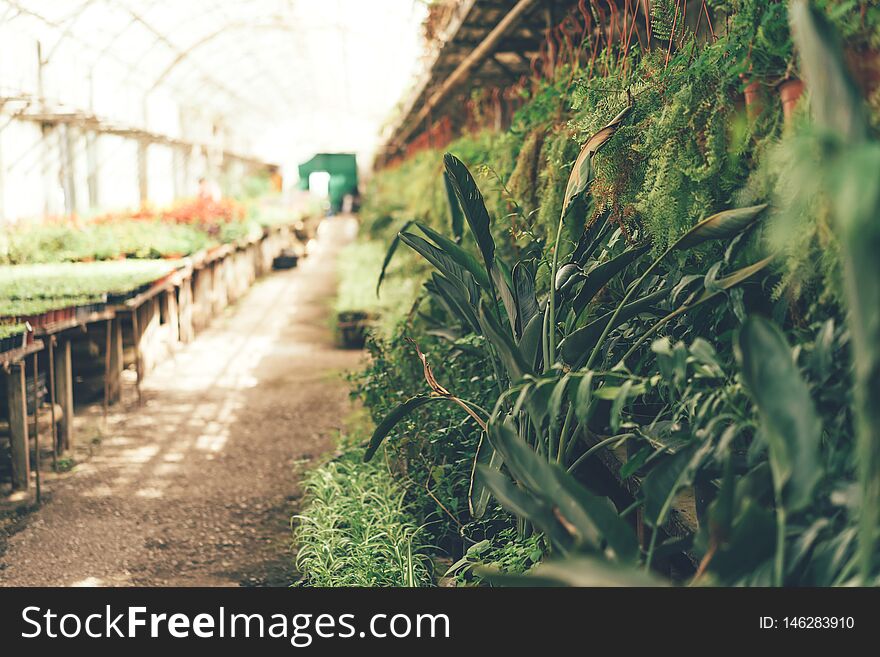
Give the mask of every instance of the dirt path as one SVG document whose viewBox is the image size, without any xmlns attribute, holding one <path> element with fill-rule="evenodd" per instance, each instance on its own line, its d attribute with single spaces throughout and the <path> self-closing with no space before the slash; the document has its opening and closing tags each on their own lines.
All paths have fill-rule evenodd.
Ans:
<svg viewBox="0 0 880 657">
<path fill-rule="evenodd" d="M 5 553 L 0 556 L 0 585 L 289 585 L 293 577 L 288 524 L 299 494 L 295 473 L 296 464 L 326 451 L 350 410 L 343 372 L 356 366 L 361 353 L 334 349 L 329 314 L 335 284 L 334 265 L 338 247 L 352 237 L 353 220 L 339 219 L 323 223 L 315 251 L 297 270 L 275 273 L 258 283 L 247 296 L 169 361 L 165 362 L 145 380 L 143 408 L 127 401 L 111 415 L 104 443 L 92 459 L 49 484 L 50 500 L 8 539 Z"/>
</svg>

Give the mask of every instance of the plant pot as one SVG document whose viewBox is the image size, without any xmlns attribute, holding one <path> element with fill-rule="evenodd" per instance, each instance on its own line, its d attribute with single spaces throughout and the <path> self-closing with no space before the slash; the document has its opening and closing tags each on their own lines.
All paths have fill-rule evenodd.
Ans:
<svg viewBox="0 0 880 657">
<path fill-rule="evenodd" d="M 277 270 L 284 269 L 290 269 L 296 267 L 298 262 L 298 255 L 293 249 L 284 249 L 278 256 L 273 259 L 272 268 Z"/>
<path fill-rule="evenodd" d="M 778 91 L 782 104 L 785 123 L 790 123 L 798 103 L 803 93 L 804 87 L 803 81 L 796 79 L 790 79 L 782 82 L 778 87 Z"/>
<path fill-rule="evenodd" d="M 368 330 L 372 325 L 377 317 L 373 314 L 361 311 L 344 311 L 337 314 L 337 324 L 340 343 L 344 348 L 355 349 L 363 348 Z"/>
<path fill-rule="evenodd" d="M 849 68 L 857 85 L 866 97 L 871 97 L 880 87 L 880 50 L 855 50 L 847 50 L 846 55 L 846 60 Z"/>
<path fill-rule="evenodd" d="M 747 115 L 751 119 L 753 120 L 760 116 L 766 105 L 766 95 L 764 87 L 759 81 L 750 81 L 744 88 L 743 93 Z"/>
</svg>

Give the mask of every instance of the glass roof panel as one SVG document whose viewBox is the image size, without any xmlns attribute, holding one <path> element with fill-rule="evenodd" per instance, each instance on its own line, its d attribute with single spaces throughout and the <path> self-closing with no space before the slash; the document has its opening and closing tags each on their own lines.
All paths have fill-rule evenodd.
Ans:
<svg viewBox="0 0 880 657">
<path fill-rule="evenodd" d="M 419 25 L 425 10 L 418 0 L 117 0 L 0 0 L 0 23 L 4 32 L 22 32 L 32 39 L 34 60 L 38 41 L 43 63 L 41 74 L 43 95 L 50 106 L 68 111 L 91 112 L 106 120 L 155 129 L 157 122 L 173 132 L 183 128 L 168 121 L 168 102 L 210 117 L 234 133 L 238 143 L 250 143 L 252 154 L 274 162 L 294 162 L 318 151 L 346 150 L 369 154 L 374 147 L 380 127 L 410 79 L 420 54 Z M 6 97 L 14 86 L 28 87 L 9 73 L 1 66 L 0 88 Z M 18 60 L 30 55 L 18 51 Z"/>
</svg>

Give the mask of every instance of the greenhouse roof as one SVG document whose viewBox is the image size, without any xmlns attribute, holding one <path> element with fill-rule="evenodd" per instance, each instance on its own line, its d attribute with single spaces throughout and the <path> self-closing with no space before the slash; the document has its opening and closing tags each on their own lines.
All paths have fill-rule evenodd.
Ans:
<svg viewBox="0 0 880 657">
<path fill-rule="evenodd" d="M 269 161 L 299 161 L 316 151 L 355 150 L 361 153 L 372 151 L 378 130 L 410 79 L 420 48 L 418 29 L 425 8 L 406 0 L 331 0 L 87 0 L 0 0 L 0 102 L 5 112 L 42 122 L 80 122 L 118 132 L 141 132 L 150 137 L 210 142 L 213 134 L 188 135 L 184 125 L 188 115 L 207 116 L 233 139 L 231 151 Z"/>
</svg>

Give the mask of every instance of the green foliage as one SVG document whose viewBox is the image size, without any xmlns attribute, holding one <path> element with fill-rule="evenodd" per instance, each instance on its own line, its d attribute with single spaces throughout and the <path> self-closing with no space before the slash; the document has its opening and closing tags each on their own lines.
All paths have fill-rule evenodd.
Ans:
<svg viewBox="0 0 880 657">
<path fill-rule="evenodd" d="M 877 578 L 876 434 L 869 404 L 876 375 L 876 280 L 873 267 L 877 156 L 875 143 L 854 145 L 851 130 L 806 128 L 806 112 L 783 130 L 779 103 L 769 99 L 757 117 L 736 107 L 746 80 L 757 79 L 769 89 L 784 76 L 801 73 L 792 52 L 786 3 L 724 2 L 735 30 L 702 47 L 690 38 L 666 62 L 665 52 L 633 56 L 625 68 L 588 79 L 541 86 L 501 137 L 464 137 L 452 149 L 466 165 L 485 164 L 458 192 L 472 231 L 460 243 L 442 236 L 450 214 L 440 203 L 426 220 L 428 240 L 406 235 L 403 241 L 437 269 L 425 286 L 417 318 L 405 325 L 438 370 L 438 380 L 409 355 L 401 337 L 373 345 L 378 355 L 358 391 L 377 420 L 395 419 L 381 445 L 426 511 L 454 518 L 446 528 L 473 540 L 483 530 L 488 544 L 477 541 L 455 567 L 499 583 L 656 583 L 645 571 L 689 561 L 698 583 L 737 585 L 867 583 Z M 512 529 L 494 507 L 487 519 L 468 522 L 469 466 L 499 504 L 516 517 L 516 543 L 540 534 L 552 559 L 522 580 L 477 566 L 481 554 L 490 561 Z M 626 451 L 626 459 L 612 472 L 632 499 L 625 508 L 589 476 L 599 457 Z M 813 99 L 814 108 L 855 125 L 863 104 L 842 91 Z M 849 295 L 849 319 L 863 355 L 852 386 L 851 336 L 840 319 L 843 294 Z M 631 103 L 631 110 L 594 153 L 576 162 L 577 154 Z M 638 508 L 650 534 L 647 546 L 634 545 L 629 534 Z M 453 463 L 458 485 L 432 478 L 437 463 Z M 827 9 L 856 32 L 851 2 Z M 812 46 L 813 62 L 833 71 L 833 61 Z M 417 395 L 447 403 L 401 406 Z M 573 179 L 579 187 L 569 210 L 565 185 Z M 424 183 L 397 177 L 397 192 Z M 421 217 L 404 204 L 396 219 Z M 860 452 L 854 451 L 855 422 L 861 422 Z M 859 476 L 868 502 L 861 502 L 855 484 Z M 466 372 L 456 372 L 455 358 L 470 363 Z M 681 500 L 689 492 L 696 500 L 692 509 Z M 811 59 L 802 56 L 800 65 L 808 75 Z M 433 185 L 444 192 L 439 169 Z M 481 153 L 466 149 L 491 142 Z M 480 442 L 483 424 L 490 449 Z M 816 167 L 823 157 L 835 167 Z"/>
<path fill-rule="evenodd" d="M 407 484 L 408 498 L 431 541 L 455 552 L 459 535 L 475 536 L 478 541 L 500 521 L 494 507 L 483 522 L 470 523 L 467 499 L 474 457 L 480 438 L 480 427 L 459 407 L 447 401 L 425 405 L 403 418 L 382 446 L 381 457 L 391 464 L 394 472 Z M 422 366 L 411 343 L 399 335 L 384 337 L 374 335 L 367 345 L 371 357 L 366 370 L 353 376 L 353 394 L 368 408 L 375 422 L 379 423 L 400 403 L 426 391 Z M 454 393 L 479 405 L 492 403 L 491 375 L 486 376 L 478 340 L 464 339 L 452 343 L 441 337 L 423 336 L 418 343 L 428 362 L 435 363 L 437 379 Z"/>
<path fill-rule="evenodd" d="M 121 261 L 0 266 L 0 316 L 26 316 L 75 305 L 104 302 L 109 294 L 129 293 L 174 271 L 178 265 L 174 261 L 156 260 L 119 260 Z"/>
<path fill-rule="evenodd" d="M 303 586 L 363 586 L 427 586 L 431 584 L 431 572 L 422 533 L 409 511 L 403 487 L 395 481 L 381 464 L 365 464 L 352 452 L 309 472 L 303 483 L 305 492 L 302 513 L 294 517 L 293 541 L 297 548 L 296 565 L 301 577 L 297 584 Z"/>
<path fill-rule="evenodd" d="M 523 574 L 542 561 L 546 553 L 545 538 L 540 534 L 533 534 L 522 539 L 512 527 L 499 532 L 492 540 L 485 539 L 471 545 L 462 557 L 448 569 L 447 576 L 454 576 L 458 585 L 469 585 L 482 583 L 484 579 L 476 570 L 482 568 L 490 568 L 497 572 L 510 575 Z"/>
</svg>

